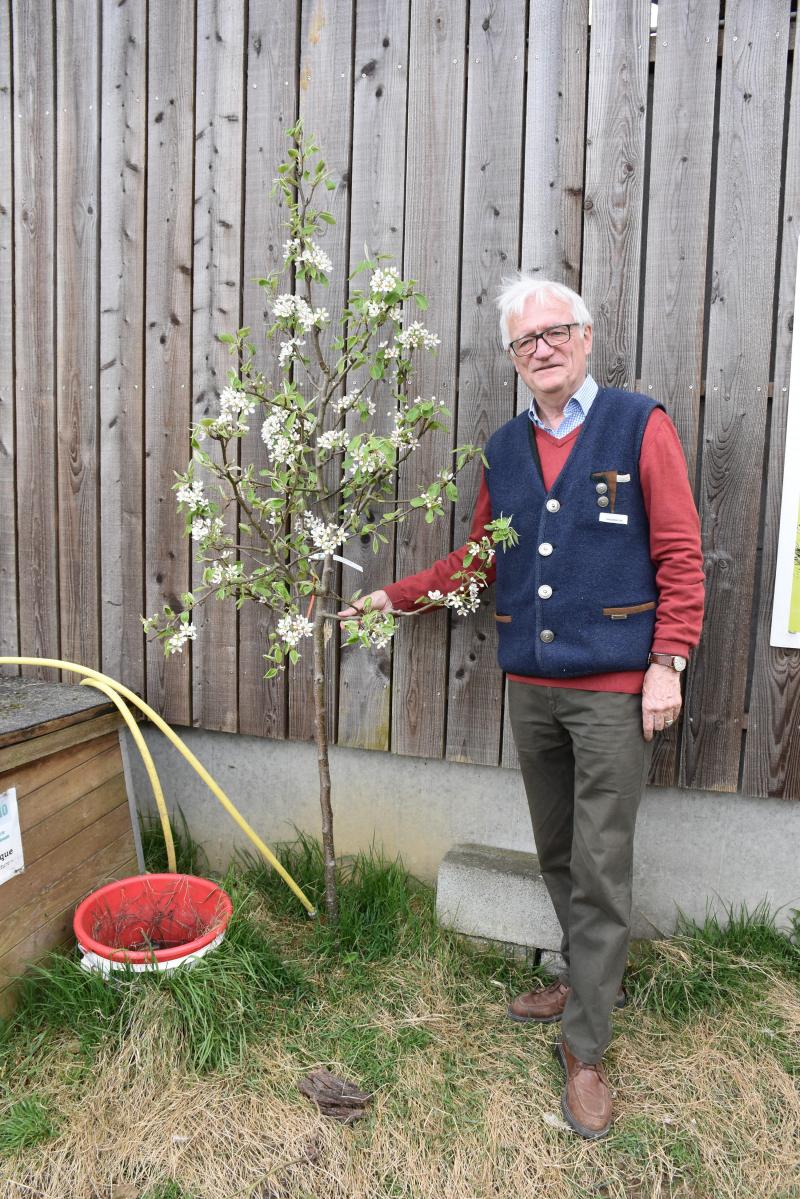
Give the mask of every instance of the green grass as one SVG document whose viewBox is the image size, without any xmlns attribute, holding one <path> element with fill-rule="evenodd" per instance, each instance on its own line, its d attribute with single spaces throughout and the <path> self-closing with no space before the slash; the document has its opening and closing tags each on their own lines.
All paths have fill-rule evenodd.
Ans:
<svg viewBox="0 0 800 1199">
<path fill-rule="evenodd" d="M 31 1147 L 50 1139 L 56 1133 L 56 1126 L 50 1105 L 33 1094 L 15 1100 L 0 1116 L 0 1154 L 7 1154 Z"/>
<path fill-rule="evenodd" d="M 208 869 L 207 857 L 201 846 L 192 836 L 182 809 L 177 805 L 170 818 L 170 824 L 175 852 L 177 873 L 206 877 Z M 166 846 L 160 819 L 156 813 L 139 814 L 139 822 L 145 868 L 148 873 L 163 873 L 169 871 Z"/>
<path fill-rule="evenodd" d="M 636 948 L 626 978 L 626 985 L 633 998 L 643 1007 L 677 1023 L 693 1020 L 699 1013 L 719 1013 L 732 1004 L 756 1000 L 767 984 L 770 975 L 777 973 L 800 985 L 800 949 L 795 936 L 781 931 L 764 903 L 749 913 L 745 908 L 727 910 L 724 921 L 710 914 L 702 925 L 682 917 L 674 936 L 665 941 L 641 942 Z"/>
<path fill-rule="evenodd" d="M 254 894 L 233 876 L 225 881 L 235 904 L 223 943 L 189 969 L 141 974 L 120 971 L 110 982 L 96 974 L 83 971 L 73 953 L 54 953 L 30 970 L 22 982 L 15 1016 L 0 1029 L 0 1064 L 23 1043 L 44 1033 L 71 1030 L 83 1052 L 91 1054 L 111 1041 L 121 1045 L 135 1021 L 137 1009 L 146 995 L 157 991 L 163 998 L 163 1017 L 172 1040 L 183 1048 L 186 1065 L 196 1071 L 222 1069 L 244 1060 L 249 1042 L 271 1019 L 276 998 L 298 996 L 304 988 L 303 972 L 280 956 L 253 915 Z"/>
<path fill-rule="evenodd" d="M 506 1002 L 539 972 L 498 950 L 483 950 L 436 926 L 433 892 L 373 850 L 341 864 L 340 925 L 310 919 L 276 874 L 251 857 L 240 861 L 222 881 L 236 908 L 225 942 L 190 970 L 107 982 L 82 971 L 69 955 L 53 955 L 25 980 L 17 1014 L 0 1035 L 0 1191 L 9 1177 L 60 1199 L 58 1178 L 43 1186 L 48 1166 L 40 1147 L 56 1135 L 60 1153 L 71 1132 L 70 1094 L 78 1114 L 113 1109 L 107 1125 L 122 1176 L 134 1180 L 142 1199 L 223 1199 L 265 1195 L 427 1199 L 513 1193 L 542 1194 L 557 1199 L 606 1195 L 613 1199 L 737 1199 L 742 1194 L 789 1199 L 793 1142 L 800 1131 L 798 1018 L 800 979 L 796 934 L 784 935 L 764 906 L 696 924 L 684 920 L 675 938 L 636 946 L 626 982 L 632 1001 L 614 1017 L 620 1035 L 612 1046 L 609 1069 L 620 1094 L 620 1116 L 607 1141 L 590 1147 L 561 1128 L 558 1105 L 562 1079 L 550 1049 L 558 1027 L 519 1026 L 505 1019 Z M 370 1117 L 346 1130 L 323 1121 L 297 1091 L 297 1080 L 319 1063 L 351 1079 L 374 1096 Z M 315 903 L 322 900 L 322 859 L 318 844 L 305 837 L 280 849 L 280 858 Z M 94 1148 L 75 1174 L 102 1193 Z M 321 1135 L 322 1174 L 304 1158 L 304 1145 Z M 131 1138 L 118 1148 L 116 1129 L 127 1129 L 126 1103 L 134 1105 Z M 187 1150 L 170 1148 L 176 1131 Z M 93 1141 L 84 1131 L 74 1153 Z M 162 1111 L 173 1115 L 162 1131 Z"/>
<path fill-rule="evenodd" d="M 434 932 L 433 912 L 428 899 L 429 891 L 410 876 L 398 859 L 391 861 L 373 849 L 340 864 L 337 871 L 339 914 L 337 925 L 332 926 L 321 920 L 314 925 L 313 947 L 322 958 L 348 961 L 353 964 L 382 960 L 413 948 Z M 321 845 L 302 833 L 296 842 L 276 846 L 276 857 L 320 911 L 324 910 L 324 870 Z M 241 856 L 245 880 L 261 893 L 277 911 L 294 917 L 299 921 L 308 920 L 297 900 L 277 873 L 260 859 L 246 853 Z"/>
</svg>

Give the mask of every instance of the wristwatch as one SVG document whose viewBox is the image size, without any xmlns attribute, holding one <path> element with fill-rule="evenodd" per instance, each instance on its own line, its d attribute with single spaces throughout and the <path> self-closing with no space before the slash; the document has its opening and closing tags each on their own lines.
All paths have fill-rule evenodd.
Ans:
<svg viewBox="0 0 800 1199">
<path fill-rule="evenodd" d="M 648 656 L 648 664 L 655 663 L 669 667 L 679 673 L 685 671 L 687 664 L 687 659 L 679 655 L 674 655 L 659 653 L 650 653 Z"/>
</svg>

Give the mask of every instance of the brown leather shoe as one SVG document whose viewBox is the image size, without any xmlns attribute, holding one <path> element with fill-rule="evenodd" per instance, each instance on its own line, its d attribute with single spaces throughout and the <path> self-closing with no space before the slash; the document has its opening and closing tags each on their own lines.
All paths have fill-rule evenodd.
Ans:
<svg viewBox="0 0 800 1199">
<path fill-rule="evenodd" d="M 551 1023 L 561 1019 L 571 989 L 558 979 L 549 985 L 537 988 L 514 998 L 508 1008 L 508 1014 L 511 1019 L 520 1022 L 534 1021 L 541 1023 Z"/>
<path fill-rule="evenodd" d="M 563 1116 L 572 1129 L 586 1139 L 598 1139 L 606 1135 L 611 1127 L 613 1116 L 612 1100 L 607 1077 L 601 1063 L 591 1064 L 582 1062 L 574 1056 L 563 1038 L 553 1047 L 565 1073 L 566 1082 L 561 1099 L 561 1108 Z"/>
<path fill-rule="evenodd" d="M 550 1023 L 560 1020 L 566 1005 L 570 992 L 570 987 L 558 980 L 548 985 L 517 996 L 508 1007 L 508 1014 L 511 1019 L 520 1022 L 529 1022 Z M 621 987 L 615 1001 L 615 1007 L 620 1008 L 626 1005 L 626 993 Z"/>
</svg>

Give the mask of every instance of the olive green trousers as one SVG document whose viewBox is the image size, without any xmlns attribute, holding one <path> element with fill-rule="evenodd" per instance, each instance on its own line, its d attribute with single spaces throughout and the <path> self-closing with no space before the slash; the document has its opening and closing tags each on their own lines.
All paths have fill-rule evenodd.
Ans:
<svg viewBox="0 0 800 1199">
<path fill-rule="evenodd" d="M 641 696 L 541 686 L 509 681 L 509 714 L 530 810 L 539 864 L 563 932 L 561 951 L 567 965 L 562 979 L 572 987 L 561 1025 L 570 1050 L 582 1061 L 599 1062 L 611 1038 L 611 1013 L 625 969 L 630 931 L 633 849 L 636 816 L 653 749 L 642 737 Z"/>
</svg>

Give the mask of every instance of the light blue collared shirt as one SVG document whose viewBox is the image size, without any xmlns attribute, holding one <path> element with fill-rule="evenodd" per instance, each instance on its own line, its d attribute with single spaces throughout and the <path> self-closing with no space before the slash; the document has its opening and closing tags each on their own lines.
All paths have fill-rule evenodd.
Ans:
<svg viewBox="0 0 800 1199">
<path fill-rule="evenodd" d="M 552 436 L 558 439 L 563 438 L 583 423 L 599 391 L 599 386 L 589 373 L 576 392 L 570 399 L 565 407 L 563 420 L 556 430 L 548 426 L 539 418 L 535 405 L 535 401 L 532 397 L 529 411 L 529 416 L 535 426 L 544 430 Z"/>
</svg>

